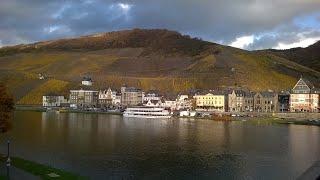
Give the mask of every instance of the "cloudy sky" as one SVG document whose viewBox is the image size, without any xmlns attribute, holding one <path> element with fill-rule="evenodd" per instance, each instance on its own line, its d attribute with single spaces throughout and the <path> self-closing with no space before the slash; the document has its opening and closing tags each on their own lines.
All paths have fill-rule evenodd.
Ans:
<svg viewBox="0 0 320 180">
<path fill-rule="evenodd" d="M 294 47 L 305 47 L 320 39 L 320 0 L 124 0 L 120 1 L 114 0 L 0 0 L 0 46 L 13 45 L 66 37 L 73 37 L 95 33 L 135 28 L 164 28 L 173 30 L 209 41 L 246 49 L 254 49 L 273 48 L 284 49 Z"/>
</svg>

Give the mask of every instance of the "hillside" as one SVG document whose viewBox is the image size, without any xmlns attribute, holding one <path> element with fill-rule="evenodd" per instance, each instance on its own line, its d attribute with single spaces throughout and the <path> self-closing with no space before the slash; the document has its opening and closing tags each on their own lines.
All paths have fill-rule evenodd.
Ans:
<svg viewBox="0 0 320 180">
<path fill-rule="evenodd" d="M 266 51 L 268 52 L 278 56 L 282 57 L 300 64 L 318 71 L 320 71 L 320 41 L 318 41 L 318 42 L 305 48 L 294 48 L 286 50 L 275 50 L 271 49 Z"/>
<path fill-rule="evenodd" d="M 125 83 L 129 85 L 141 87 L 146 90 L 155 89 L 165 92 L 174 93 L 191 89 L 205 89 L 230 86 L 241 86 L 256 90 L 263 90 L 272 89 L 277 90 L 291 88 L 301 74 L 319 84 L 320 72 L 296 63 L 285 58 L 266 51 L 252 52 L 238 49 L 204 41 L 167 30 L 147 30 L 136 29 L 98 34 L 69 39 L 64 39 L 0 48 L 0 81 L 6 83 L 15 96 L 17 102 L 24 104 L 38 104 L 43 94 L 56 90 L 66 95 L 69 89 L 78 87 L 82 76 L 87 75 L 93 77 L 95 88 L 104 88 L 110 87 L 118 88 Z M 38 73 L 43 73 L 51 78 L 45 80 L 38 80 Z"/>
</svg>

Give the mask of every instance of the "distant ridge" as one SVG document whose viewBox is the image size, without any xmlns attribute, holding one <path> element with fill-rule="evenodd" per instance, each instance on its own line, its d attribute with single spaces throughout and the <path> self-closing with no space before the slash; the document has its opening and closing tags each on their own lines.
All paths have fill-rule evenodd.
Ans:
<svg viewBox="0 0 320 180">
<path fill-rule="evenodd" d="M 206 42 L 196 38 L 192 38 L 187 35 L 181 35 L 180 33 L 163 29 L 152 29 L 148 30 L 136 29 L 130 30 L 116 31 L 104 33 L 100 33 L 92 35 L 82 36 L 78 38 L 62 39 L 41 42 L 25 45 L 19 45 L 15 46 L 7 47 L 0 49 L 0 55 L 6 55 L 15 53 L 20 52 L 31 52 L 45 50 L 97 50 L 105 49 L 126 48 L 147 48 L 145 54 L 156 53 L 181 53 L 189 55 L 196 55 L 208 48 L 208 45 L 212 47 L 213 43 Z"/>
<path fill-rule="evenodd" d="M 309 67 L 315 70 L 320 71 L 320 41 L 316 42 L 316 43 L 305 48 L 295 48 L 284 50 L 267 50 L 267 51 L 276 55 L 287 59 L 298 63 L 305 66 Z"/>
</svg>

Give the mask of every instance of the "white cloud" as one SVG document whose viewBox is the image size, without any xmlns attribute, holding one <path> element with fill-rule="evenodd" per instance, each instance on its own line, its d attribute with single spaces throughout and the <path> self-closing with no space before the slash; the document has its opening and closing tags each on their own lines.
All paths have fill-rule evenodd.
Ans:
<svg viewBox="0 0 320 180">
<path fill-rule="evenodd" d="M 298 42 L 290 43 L 283 43 L 279 42 L 277 46 L 272 48 L 277 49 L 287 49 L 299 47 L 307 47 L 315 43 L 320 40 L 320 37 L 316 37 L 312 38 L 301 38 Z"/>
<path fill-rule="evenodd" d="M 2 40 L 0 40 L 0 49 L 3 45 L 2 44 Z"/>
<path fill-rule="evenodd" d="M 252 35 L 248 36 L 244 36 L 236 38 L 236 40 L 229 44 L 230 46 L 243 49 L 246 48 L 246 47 L 254 42 L 254 36 Z"/>
<path fill-rule="evenodd" d="M 130 10 L 131 6 L 131 5 L 123 3 L 118 3 L 118 5 L 122 10 L 127 12 L 128 11 Z"/>
<path fill-rule="evenodd" d="M 125 18 L 126 22 L 127 21 L 130 19 L 129 12 L 132 6 L 132 5 L 124 3 L 116 3 L 118 4 L 113 4 L 109 6 L 110 10 L 110 12 L 113 11 L 112 15 L 110 16 L 109 17 L 111 21 L 115 20 L 116 19 Z"/>
<path fill-rule="evenodd" d="M 44 28 L 44 31 L 48 33 L 51 33 L 59 29 L 59 26 L 52 26 Z"/>
<path fill-rule="evenodd" d="M 71 31 L 69 30 L 71 29 L 66 26 L 62 25 L 54 25 L 52 26 L 46 27 L 44 28 L 44 32 L 49 33 L 47 34 L 54 33 L 63 33 Z"/>
</svg>

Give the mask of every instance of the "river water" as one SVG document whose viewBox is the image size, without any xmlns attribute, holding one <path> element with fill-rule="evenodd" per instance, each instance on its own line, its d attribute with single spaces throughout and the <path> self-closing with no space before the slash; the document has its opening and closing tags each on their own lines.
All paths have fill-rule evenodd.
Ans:
<svg viewBox="0 0 320 180">
<path fill-rule="evenodd" d="M 17 111 L 14 118 L 12 131 L 0 137 L 0 153 L 6 153 L 6 139 L 10 138 L 11 142 L 12 154 L 23 158 L 66 170 L 95 179 L 269 179 L 295 179 L 316 161 L 320 159 L 320 127 L 311 126 L 264 124 L 245 122 L 220 122 L 209 120 L 174 119 L 168 120 L 127 119 L 117 115 L 72 113 L 39 112 Z"/>
</svg>

